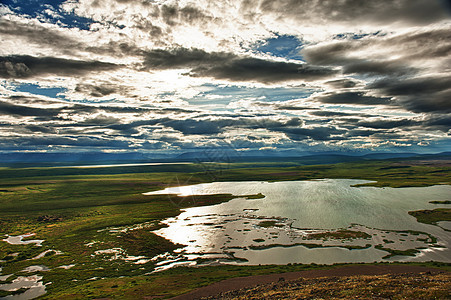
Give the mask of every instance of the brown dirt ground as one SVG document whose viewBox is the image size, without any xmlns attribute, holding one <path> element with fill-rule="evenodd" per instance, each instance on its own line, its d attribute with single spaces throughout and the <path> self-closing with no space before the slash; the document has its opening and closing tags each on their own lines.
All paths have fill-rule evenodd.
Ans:
<svg viewBox="0 0 451 300">
<path fill-rule="evenodd" d="M 406 265 L 355 265 L 322 270 L 307 270 L 303 271 L 277 274 L 262 275 L 245 277 L 233 278 L 229 279 L 204 287 L 195 290 L 189 293 L 172 298 L 174 300 L 187 300 L 198 299 L 204 297 L 210 297 L 231 291 L 245 288 L 248 289 L 259 285 L 272 283 L 282 281 L 288 281 L 302 278 L 339 277 L 344 277 L 360 275 L 377 275 L 396 274 L 411 273 L 416 274 L 426 272 L 433 274 L 444 272 L 434 268 Z"/>
</svg>

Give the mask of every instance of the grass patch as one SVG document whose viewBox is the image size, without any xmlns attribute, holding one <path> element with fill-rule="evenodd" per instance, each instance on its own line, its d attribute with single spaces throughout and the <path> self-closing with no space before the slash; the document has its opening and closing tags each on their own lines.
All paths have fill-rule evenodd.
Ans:
<svg viewBox="0 0 451 300">
<path fill-rule="evenodd" d="M 438 201 L 436 200 L 434 201 L 429 201 L 429 203 L 434 204 L 451 204 L 451 200 Z"/>
<path fill-rule="evenodd" d="M 423 223 L 436 225 L 438 223 L 436 222 L 445 221 L 451 221 L 451 209 L 441 208 L 437 209 L 431 210 L 426 210 L 410 211 L 409 214 L 413 216 L 418 220 L 416 221 Z"/>
<path fill-rule="evenodd" d="M 282 227 L 285 225 L 281 224 L 280 223 L 279 225 L 277 221 L 269 220 L 264 220 L 266 221 L 262 221 L 258 223 L 258 226 L 265 228 L 276 227 Z"/>
<path fill-rule="evenodd" d="M 390 253 L 382 258 L 384 259 L 391 258 L 391 257 L 396 256 L 414 256 L 420 252 L 418 249 L 399 250 L 397 250 L 389 248 L 385 248 L 384 246 L 380 245 L 376 245 L 375 247 L 376 249 L 388 252 Z"/>
<path fill-rule="evenodd" d="M 261 194 L 263 193 L 259 193 L 254 195 L 247 195 L 242 197 L 246 197 L 248 199 L 260 199 L 265 198 L 265 195 Z"/>
<path fill-rule="evenodd" d="M 310 239 L 368 239 L 372 236 L 364 232 L 350 230 L 346 230 L 342 229 L 343 230 L 334 231 L 330 231 L 326 232 L 309 234 L 308 237 Z"/>
<path fill-rule="evenodd" d="M 87 295 L 91 298 L 95 298 L 108 297 L 122 299 L 141 299 L 146 297 L 158 295 L 164 298 L 168 298 L 183 294 L 200 287 L 205 286 L 230 278 L 258 275 L 274 274 L 299 271 L 321 269 L 330 269 L 348 265 L 383 265 L 388 263 L 380 263 L 378 264 L 344 264 L 324 265 L 308 264 L 310 265 L 299 264 L 277 265 L 245 266 L 222 265 L 211 267 L 201 267 L 197 268 L 181 267 L 170 269 L 166 271 L 144 276 L 129 276 L 122 278 L 110 278 L 89 282 L 81 282 L 77 285 L 66 289 L 59 289 L 43 296 L 43 299 L 86 299 Z M 390 263 L 392 265 L 416 265 L 428 267 L 435 267 L 447 271 L 451 271 L 451 264 L 436 262 L 430 262 L 426 263 Z"/>
</svg>

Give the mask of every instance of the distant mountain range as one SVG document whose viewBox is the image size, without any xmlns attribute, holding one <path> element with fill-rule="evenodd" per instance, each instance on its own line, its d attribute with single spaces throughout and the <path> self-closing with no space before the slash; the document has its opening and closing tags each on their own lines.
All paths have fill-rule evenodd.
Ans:
<svg viewBox="0 0 451 300">
<path fill-rule="evenodd" d="M 303 165 L 318 164 L 324 164 L 364 160 L 393 159 L 411 158 L 420 159 L 451 159 L 451 152 L 445 152 L 433 154 L 403 153 L 387 153 L 345 154 L 333 152 L 310 153 L 290 150 L 284 151 L 273 151 L 269 150 L 259 151 L 242 151 L 215 149 L 207 149 L 200 151 L 193 151 L 180 154 L 154 154 L 134 152 L 120 153 L 86 152 L 77 152 L 73 153 L 65 152 L 18 152 L 0 153 L 0 166 L 38 166 L 73 165 L 96 164 L 112 164 L 166 162 L 292 162 Z"/>
<path fill-rule="evenodd" d="M 365 159 L 379 159 L 402 158 L 414 157 L 422 154 L 415 153 L 381 153 L 359 154 L 345 154 L 334 152 L 320 152 L 314 153 L 291 151 L 293 150 L 281 151 L 246 151 L 245 153 L 237 151 L 215 151 L 187 152 L 177 156 L 175 160 L 196 161 L 259 161 L 289 161 L 301 159 L 306 161 L 310 160 L 319 161 L 324 159 L 331 162 L 351 161 Z"/>
</svg>

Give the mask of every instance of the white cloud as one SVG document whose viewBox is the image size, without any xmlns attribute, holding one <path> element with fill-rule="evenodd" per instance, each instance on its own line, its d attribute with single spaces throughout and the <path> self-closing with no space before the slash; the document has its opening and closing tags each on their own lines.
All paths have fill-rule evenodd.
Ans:
<svg viewBox="0 0 451 300">
<path fill-rule="evenodd" d="M 441 10 L 439 1 L 406 0 L 360 3 L 348 0 L 339 2 L 333 1 L 256 0 L 210 1 L 148 1 L 83 0 L 63 2 L 62 10 L 93 20 L 89 30 L 63 26 L 48 19 L 60 17 L 57 12 L 47 7 L 41 13 L 46 19 L 19 15 L 5 5 L 0 5 L 1 25 L 0 74 L 3 78 L 0 90 L 3 111 L 0 119 L 3 123 L 2 133 L 31 137 L 34 131 L 67 137 L 56 142 L 55 147 L 62 147 L 79 136 L 84 138 L 82 145 L 107 145 L 108 141 L 92 142 L 97 138 L 115 138 L 124 143 L 112 144 L 112 149 L 126 145 L 135 148 L 161 149 L 220 145 L 224 140 L 238 145 L 239 139 L 253 138 L 253 142 L 242 148 L 267 149 L 279 147 L 304 149 L 309 146 L 313 149 L 367 147 L 405 147 L 414 143 L 423 146 L 435 140 L 447 140 L 444 129 L 449 123 L 449 88 L 451 23 Z M 268 53 L 259 53 L 255 47 L 256 43 L 285 36 L 297 36 L 306 63 Z M 62 89 L 59 99 L 38 95 L 36 91 L 20 92 L 14 89 L 23 84 L 33 84 L 39 87 Z M 262 125 L 252 127 L 244 122 L 225 126 L 224 120 L 239 120 L 244 117 L 254 120 L 265 119 Z M 270 121 L 284 123 L 294 116 L 301 117 L 304 123 L 286 127 L 273 125 Z M 380 127 L 385 119 L 390 119 L 406 127 L 372 128 L 377 120 Z M 264 95 L 263 89 L 285 89 L 287 94 Z M 416 123 L 421 117 L 427 120 L 423 125 Z M 424 91 L 408 91 L 420 86 Z M 374 123 L 362 125 L 364 119 Z M 285 49 L 276 45 L 274 51 Z M 232 91 L 247 89 L 248 93 Z M 11 65 L 14 72 L 6 68 Z"/>
</svg>

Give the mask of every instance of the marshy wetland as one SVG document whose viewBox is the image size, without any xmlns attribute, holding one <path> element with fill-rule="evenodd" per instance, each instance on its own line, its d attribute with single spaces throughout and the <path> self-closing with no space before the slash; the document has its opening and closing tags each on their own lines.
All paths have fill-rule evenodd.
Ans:
<svg viewBox="0 0 451 300">
<path fill-rule="evenodd" d="M 2 237 L 0 244 L 0 296 L 9 299 L 31 299 L 37 295 L 45 299 L 76 299 L 108 297 L 126 299 L 135 299 L 151 295 L 170 297 L 228 277 L 296 270 L 319 267 L 309 263 L 324 264 L 360 262 L 431 261 L 436 265 L 448 266 L 451 259 L 449 235 L 451 182 L 450 167 L 446 162 L 373 161 L 361 163 L 347 163 L 331 165 L 306 166 L 248 163 L 216 165 L 214 177 L 200 164 L 161 165 L 84 168 L 0 168 L 0 233 Z"/>
<path fill-rule="evenodd" d="M 225 194 L 237 195 L 262 193 L 264 197 L 257 199 L 237 198 L 218 205 L 189 208 L 176 217 L 170 218 L 162 222 L 168 226 L 154 232 L 176 243 L 186 245 L 179 255 L 168 261 L 168 265 L 192 264 L 194 256 L 209 261 L 217 254 L 217 262 L 230 261 L 238 263 L 261 264 L 311 263 L 324 264 L 351 262 L 370 262 L 387 260 L 414 261 L 433 261 L 451 262 L 451 254 L 450 247 L 451 237 L 446 229 L 417 222 L 408 212 L 438 206 L 428 203 L 428 199 L 447 199 L 451 193 L 451 187 L 446 185 L 427 187 L 395 188 L 355 187 L 370 182 L 361 180 L 329 179 L 320 180 L 273 182 L 222 182 L 170 188 L 161 191 L 146 193 L 146 195 L 165 194 L 178 194 L 182 196 Z M 164 260 L 159 265 L 164 266 Z"/>
</svg>

